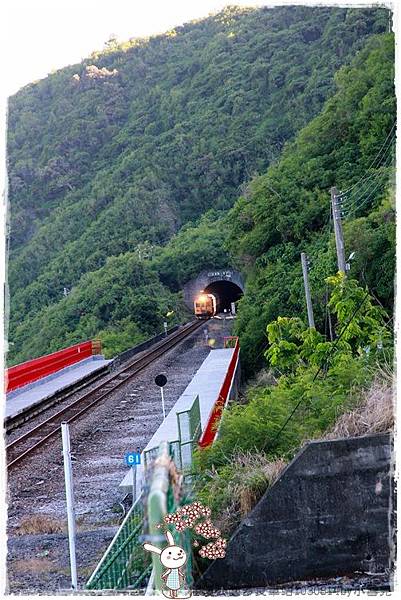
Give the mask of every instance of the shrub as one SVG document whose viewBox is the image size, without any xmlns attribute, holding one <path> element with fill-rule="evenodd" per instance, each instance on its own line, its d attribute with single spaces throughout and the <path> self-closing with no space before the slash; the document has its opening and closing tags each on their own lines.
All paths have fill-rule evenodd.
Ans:
<svg viewBox="0 0 401 600">
<path fill-rule="evenodd" d="M 391 336 L 383 323 L 384 313 L 356 282 L 341 275 L 328 279 L 333 288 L 331 305 L 336 322 L 337 340 L 328 343 L 315 329 L 305 329 L 299 318 L 280 317 L 266 327 L 270 348 L 265 354 L 270 363 L 269 380 L 274 382 L 274 372 L 278 373 L 276 384 L 257 383 L 249 387 L 246 393 L 248 404 L 234 404 L 224 414 L 219 437 L 212 447 L 198 452 L 196 458 L 196 467 L 199 474 L 199 494 L 228 529 L 251 508 L 270 483 L 266 465 L 279 464 L 290 459 L 305 440 L 321 437 L 346 412 L 354 417 L 344 418 L 343 430 L 347 422 L 349 431 L 370 431 L 374 425 L 371 418 L 367 419 L 364 411 L 357 408 L 375 376 L 379 361 L 383 363 L 391 351 Z M 387 427 L 392 418 L 388 393 L 383 395 L 382 427 Z M 371 387 L 372 402 L 366 410 L 377 418 L 381 408 Z M 360 423 L 351 426 L 350 420 Z"/>
</svg>

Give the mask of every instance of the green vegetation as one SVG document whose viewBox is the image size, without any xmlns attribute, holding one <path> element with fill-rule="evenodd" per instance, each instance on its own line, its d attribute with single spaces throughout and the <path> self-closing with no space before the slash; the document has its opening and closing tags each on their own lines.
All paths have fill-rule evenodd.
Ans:
<svg viewBox="0 0 401 600">
<path fill-rule="evenodd" d="M 244 184 L 277 160 L 284 145 L 321 110 L 324 102 L 335 90 L 334 73 L 364 47 L 372 35 L 387 31 L 389 12 L 384 9 L 348 9 L 293 6 L 255 9 L 228 8 L 218 14 L 147 40 L 132 40 L 122 45 L 111 39 L 103 52 L 95 53 L 80 64 L 66 68 L 26 87 L 9 100 L 8 154 L 10 189 L 10 245 L 9 278 L 11 301 L 9 333 L 11 362 L 18 362 L 100 333 L 112 353 L 160 329 L 164 309 L 175 306 L 177 320 L 185 315 L 177 292 L 184 281 L 205 265 L 224 266 L 228 257 L 221 244 L 225 227 L 231 230 L 230 250 L 236 249 L 237 230 L 240 251 L 246 246 L 242 216 L 233 224 L 245 201 L 238 202 L 228 226 L 222 213 L 232 206 Z M 393 105 L 382 105 L 383 118 L 370 133 L 370 112 L 384 94 L 380 91 L 366 103 L 364 134 L 360 172 L 365 173 L 363 159 L 373 154 Z M 245 300 L 239 325 L 249 365 L 253 332 L 273 315 L 275 308 L 256 323 L 252 313 L 247 326 L 249 306 Z M 262 250 L 258 242 L 267 230 L 257 229 L 249 249 L 251 260 L 271 246 L 268 262 L 275 262 L 273 238 L 268 234 Z M 132 289 L 130 268 L 144 270 L 137 289 Z M 254 183 L 255 205 L 262 206 L 263 185 Z M 284 249 L 290 261 L 297 251 L 292 239 Z M 255 292 L 255 282 L 261 274 L 250 274 L 250 303 Z M 374 235 L 375 222 L 365 224 L 365 238 Z M 294 231 L 303 229 L 306 215 L 298 215 Z M 272 292 L 272 304 L 281 310 L 285 302 L 277 302 Z M 280 228 L 295 225 L 280 218 Z M 197 219 L 212 208 L 205 221 Z M 277 248 L 276 256 L 283 257 L 283 247 Z M 287 201 L 281 212 L 289 216 Z M 310 196 L 311 214 L 317 211 Z M 315 225 L 319 226 L 320 213 L 316 212 Z M 118 266 L 113 276 L 113 256 Z M 64 287 L 72 292 L 65 298 Z M 317 204 L 323 208 L 322 194 Z M 372 87 L 367 78 L 365 88 Z"/>
<path fill-rule="evenodd" d="M 368 287 L 378 300 L 391 314 L 394 296 L 393 285 L 395 262 L 395 199 L 392 187 L 394 142 L 395 102 L 394 89 L 394 40 L 391 34 L 373 37 L 350 65 L 340 70 L 336 77 L 337 92 L 326 103 L 321 113 L 299 133 L 294 142 L 287 145 L 279 161 L 263 175 L 254 179 L 245 194 L 236 203 L 227 218 L 230 234 L 229 246 L 235 262 L 248 273 L 246 294 L 240 302 L 236 330 L 241 339 L 242 362 L 249 375 L 263 365 L 263 354 L 267 341 L 264 333 L 267 324 L 282 314 L 306 314 L 300 258 L 302 250 L 308 254 L 311 264 L 310 278 L 317 329 L 328 334 L 326 277 L 336 271 L 336 257 L 332 223 L 330 217 L 330 187 L 336 185 L 342 190 L 355 185 L 345 206 L 344 238 L 347 252 L 355 251 L 355 260 L 351 262 L 351 274 Z"/>
<path fill-rule="evenodd" d="M 110 356 L 138 343 L 155 332 L 161 332 L 168 312 L 174 310 L 175 314 L 174 323 L 184 310 L 178 298 L 161 285 L 157 277 L 145 261 L 141 261 L 130 252 L 119 256 L 109 258 L 105 266 L 93 273 L 86 274 L 78 286 L 56 305 L 45 308 L 30 320 L 26 320 L 17 328 L 14 340 L 17 346 L 20 342 L 20 338 L 25 341 L 25 352 L 27 356 L 39 351 L 39 354 L 76 343 L 82 339 L 89 339 L 98 335 L 102 340 L 106 355 Z"/>
<path fill-rule="evenodd" d="M 135 252 L 129 252 L 107 259 L 106 264 L 98 270 L 85 274 L 63 299 L 54 304 L 33 310 L 31 316 L 16 326 L 13 336 L 14 348 L 13 362 L 18 363 L 28 359 L 89 338 L 97 337 L 101 339 L 104 355 L 109 358 L 163 330 L 163 322 L 167 320 L 172 325 L 189 319 L 191 315 L 184 305 L 180 291 L 182 283 L 195 276 L 200 269 L 227 264 L 228 256 L 223 247 L 225 233 L 221 226 L 221 216 L 215 211 L 209 211 L 194 225 L 186 224 L 167 246 L 159 248 L 148 243 L 139 244 Z"/>
<path fill-rule="evenodd" d="M 246 276 L 246 291 L 239 303 L 235 329 L 240 338 L 242 367 L 248 378 L 267 366 L 264 381 L 247 386 L 246 403 L 233 406 L 224 414 L 219 441 L 203 453 L 198 465 L 200 499 L 226 518 L 227 531 L 234 526 L 239 514 L 247 512 L 304 440 L 324 435 L 347 410 L 359 410 L 360 399 L 375 379 L 377 367 L 392 362 L 391 324 L 395 262 L 394 146 L 395 129 L 394 36 L 388 32 L 389 11 L 385 9 L 348 9 L 293 6 L 255 9 L 228 8 L 216 15 L 147 40 L 109 41 L 105 50 L 21 90 L 10 102 L 8 142 L 11 219 L 9 279 L 11 293 L 10 362 L 18 362 L 90 337 L 101 336 L 108 357 L 160 331 L 168 313 L 173 324 L 188 317 L 181 294 L 183 284 L 205 268 L 235 266 Z M 330 204 L 330 187 L 342 190 L 346 254 L 354 253 L 347 279 L 336 273 L 337 267 Z M 308 253 L 316 329 L 307 329 L 300 252 Z M 388 402 L 385 423 L 390 423 Z"/>
<path fill-rule="evenodd" d="M 341 430 L 351 421 L 350 431 L 358 431 L 346 413 L 363 415 L 364 423 L 375 422 L 386 431 L 391 425 L 391 384 L 387 386 L 385 403 L 378 394 L 371 393 L 384 366 L 387 371 L 392 363 L 392 313 L 395 258 L 394 151 L 395 100 L 394 93 L 394 42 L 392 34 L 373 37 L 353 61 L 336 75 L 336 93 L 326 102 L 322 111 L 285 147 L 280 160 L 263 175 L 254 179 L 229 213 L 225 222 L 229 232 L 228 247 L 234 262 L 248 274 L 246 292 L 240 301 L 236 328 L 241 344 L 241 363 L 248 376 L 269 364 L 267 372 L 258 374 L 259 383 L 250 384 L 245 393 L 246 404 L 235 404 L 225 412 L 218 441 L 198 456 L 199 498 L 211 507 L 214 515 L 220 515 L 222 528 L 229 533 L 274 480 L 283 464 L 293 457 L 304 441 L 325 435 L 339 419 L 343 419 Z M 330 218 L 330 186 L 349 190 L 344 196 L 345 221 L 344 230 L 346 250 L 356 252 L 348 278 L 337 273 L 333 228 Z M 311 262 L 310 276 L 317 329 L 306 328 L 306 310 L 300 260 L 301 251 L 307 252 Z M 366 396 L 371 399 L 367 407 L 361 407 Z M 386 419 L 377 418 L 383 408 Z M 329 322 L 332 326 L 333 342 L 329 333 Z"/>
<path fill-rule="evenodd" d="M 211 448 L 199 451 L 197 465 L 200 476 L 199 497 L 212 508 L 214 514 L 224 514 L 233 501 L 232 490 L 238 480 L 238 456 L 246 458 L 248 489 L 257 500 L 272 480 L 266 466 L 278 460 L 280 465 L 291 458 L 304 440 L 322 436 L 341 414 L 355 407 L 360 401 L 362 392 L 371 385 L 377 365 L 391 363 L 392 349 L 392 336 L 386 325 L 385 311 L 377 306 L 367 292 L 358 286 L 356 281 L 338 275 L 327 279 L 332 291 L 329 307 L 337 321 L 335 342 L 328 341 L 314 329 L 308 329 L 298 317 L 281 317 L 267 326 L 267 335 L 270 346 L 266 354 L 270 367 L 270 377 L 277 382 L 273 385 L 255 385 L 248 389 L 246 405 L 234 405 L 225 412 L 221 427 L 221 435 Z M 237 511 L 228 522 L 234 524 L 239 515 Z M 245 461 L 241 458 L 240 465 Z"/>
</svg>

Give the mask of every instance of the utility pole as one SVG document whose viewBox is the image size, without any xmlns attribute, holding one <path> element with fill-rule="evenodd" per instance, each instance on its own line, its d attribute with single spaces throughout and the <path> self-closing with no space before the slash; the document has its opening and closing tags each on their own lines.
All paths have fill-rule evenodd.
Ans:
<svg viewBox="0 0 401 600">
<path fill-rule="evenodd" d="M 340 207 L 338 193 L 336 187 L 331 187 L 331 198 L 333 219 L 335 236 L 337 255 L 338 271 L 342 272 L 346 275 L 346 270 L 345 253 L 343 233 L 342 227 Z"/>
<path fill-rule="evenodd" d="M 307 308 L 309 328 L 315 328 L 313 310 L 310 292 L 308 271 L 307 256 L 303 251 L 301 254 L 301 259 L 303 275 L 305 293 Z"/>
</svg>

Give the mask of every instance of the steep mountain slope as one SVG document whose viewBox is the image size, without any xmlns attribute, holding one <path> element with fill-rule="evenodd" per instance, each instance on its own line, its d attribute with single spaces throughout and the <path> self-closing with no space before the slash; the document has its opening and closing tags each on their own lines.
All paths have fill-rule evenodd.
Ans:
<svg viewBox="0 0 401 600">
<path fill-rule="evenodd" d="M 354 251 L 355 257 L 351 264 L 351 275 L 359 280 L 391 314 L 394 296 L 395 238 L 394 158 L 396 106 L 394 86 L 394 38 L 392 33 L 373 37 L 355 58 L 350 67 L 343 68 L 336 77 L 337 92 L 327 102 L 321 114 L 311 121 L 285 149 L 279 162 L 264 175 L 254 179 L 245 195 L 238 200 L 228 217 L 229 245 L 237 263 L 248 273 L 247 291 L 240 304 L 236 327 L 242 342 L 242 360 L 250 373 L 263 363 L 263 352 L 267 344 L 266 325 L 281 314 L 306 314 L 300 255 L 303 250 L 310 256 L 310 276 L 317 327 L 328 334 L 327 289 L 326 278 L 337 270 L 330 202 L 330 186 L 336 186 L 343 191 L 344 231 L 346 257 Z"/>
<path fill-rule="evenodd" d="M 50 306 L 45 306 L 30 318 L 25 320 L 15 328 L 11 350 L 12 362 L 18 363 L 29 358 L 96 336 L 100 338 L 106 355 L 111 357 L 148 337 L 152 334 L 163 330 L 163 321 L 179 322 L 191 316 L 184 307 L 179 290 L 183 282 L 194 276 L 200 268 L 226 266 L 229 259 L 224 247 L 226 231 L 222 225 L 222 215 L 212 211 L 200 219 L 199 223 L 193 226 L 186 224 L 163 249 L 144 242 L 135 251 L 108 258 L 105 265 L 96 271 L 85 274 L 68 295 Z"/>
<path fill-rule="evenodd" d="M 284 150 L 280 160 L 262 176 L 255 178 L 224 221 L 233 257 L 248 275 L 245 296 L 240 300 L 236 327 L 241 343 L 241 368 L 249 375 L 262 368 L 244 389 L 241 403 L 232 403 L 224 413 L 217 442 L 197 455 L 195 469 L 199 477 L 198 499 L 210 507 L 219 527 L 228 535 L 250 511 L 287 463 L 305 442 L 324 437 L 332 438 L 393 430 L 393 374 L 394 334 L 392 320 L 395 256 L 394 148 L 396 127 L 396 104 L 394 90 L 394 38 L 390 33 L 371 38 L 349 67 L 342 68 L 336 76 L 336 94 L 326 102 L 322 112 L 308 124 Z M 348 275 L 338 274 L 333 228 L 330 218 L 330 187 L 336 185 L 342 192 L 346 257 L 353 253 Z M 316 328 L 308 328 L 300 259 L 300 251 L 306 251 L 310 259 L 310 277 Z"/>
<path fill-rule="evenodd" d="M 111 314 L 82 328 L 72 321 L 63 330 L 66 335 L 41 335 L 41 324 L 48 323 L 46 306 L 51 306 L 57 322 L 68 321 L 65 311 L 68 303 L 63 295 L 64 288 L 83 289 L 88 280 L 82 277 L 88 272 L 95 281 L 97 270 L 108 269 L 107 258 L 128 252 L 138 255 L 143 245 L 163 246 L 186 222 L 194 220 L 211 207 L 222 211 L 232 206 L 241 185 L 277 158 L 285 141 L 289 139 L 316 114 L 333 89 L 333 73 L 359 50 L 371 34 L 387 30 L 388 10 L 311 8 L 299 6 L 257 10 L 229 8 L 213 17 L 183 26 L 150 40 L 132 40 L 122 46 L 111 40 L 106 50 L 77 65 L 62 70 L 22 90 L 10 100 L 8 150 L 10 185 L 11 234 L 9 276 L 11 296 L 10 338 L 12 359 L 28 358 L 83 336 L 97 334 L 100 328 L 118 326 L 119 320 Z M 93 298 L 86 312 L 95 311 L 97 298 Z M 148 331 L 147 323 L 135 322 L 142 331 Z M 207 254 L 198 260 L 206 264 L 212 258 Z"/>
</svg>

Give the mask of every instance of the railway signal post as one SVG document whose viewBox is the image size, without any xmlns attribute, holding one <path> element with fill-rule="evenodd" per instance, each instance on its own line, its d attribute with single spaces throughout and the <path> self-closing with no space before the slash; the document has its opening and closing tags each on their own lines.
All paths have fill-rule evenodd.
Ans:
<svg viewBox="0 0 401 600">
<path fill-rule="evenodd" d="M 167 378 L 164 374 L 160 374 L 155 377 L 155 382 L 158 387 L 160 387 L 161 394 L 161 398 L 163 415 L 163 419 L 166 419 L 165 408 L 164 393 L 163 388 L 166 384 L 167 382 Z"/>
</svg>

